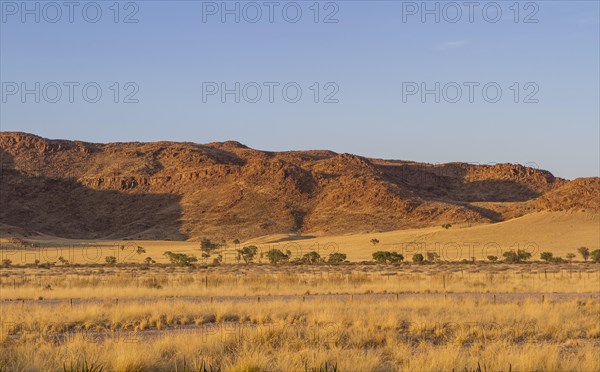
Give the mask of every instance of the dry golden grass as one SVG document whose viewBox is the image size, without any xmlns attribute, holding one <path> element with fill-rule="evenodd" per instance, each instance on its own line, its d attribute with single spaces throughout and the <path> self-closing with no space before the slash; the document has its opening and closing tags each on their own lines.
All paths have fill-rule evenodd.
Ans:
<svg viewBox="0 0 600 372">
<path fill-rule="evenodd" d="M 50 269 L 36 268 L 20 268 L 0 269 L 0 299 L 7 300 L 30 299 L 116 299 L 213 296 L 257 296 L 280 295 L 392 293 L 595 293 L 600 289 L 600 265 L 591 263 L 555 264 L 531 263 L 519 265 L 497 264 L 365 265 L 349 264 L 333 266 L 325 265 L 228 265 L 200 268 L 149 266 L 118 266 L 96 267 L 58 266 Z"/>
<path fill-rule="evenodd" d="M 498 304 L 469 300 L 433 301 L 415 297 L 410 299 L 292 301 L 200 303 L 181 300 L 162 302 L 98 303 L 72 306 L 65 304 L 6 304 L 2 307 L 3 331 L 0 362 L 11 370 L 57 370 L 66 362 L 84 359 L 111 370 L 125 371 L 172 370 L 185 359 L 190 366 L 204 361 L 223 370 L 303 370 L 335 364 L 341 371 L 372 370 L 445 370 L 484 367 L 488 370 L 597 370 L 600 360 L 596 351 L 600 344 L 599 305 L 597 300 L 540 303 L 536 301 Z"/>
<path fill-rule="evenodd" d="M 385 266 L 379 265 L 301 266 L 227 265 L 205 269 L 162 267 L 124 267 L 98 268 L 66 266 L 47 269 L 2 269 L 0 317 L 2 321 L 0 366 L 8 370 L 54 370 L 86 361 L 109 371 L 141 371 L 182 369 L 184 365 L 192 369 L 205 365 L 228 371 L 289 370 L 308 370 L 336 366 L 340 371 L 373 370 L 461 370 L 468 369 L 529 371 L 534 370 L 598 370 L 600 359 L 596 352 L 600 344 L 599 264 L 550 265 L 539 264 L 517 265 L 439 264 L 435 265 Z M 303 294 L 308 293 L 385 293 L 389 295 L 320 297 L 310 296 L 267 297 L 273 295 Z M 580 295 L 559 298 L 551 292 Z M 407 292 L 398 297 L 388 293 Z M 13 301 L 18 298 L 31 299 L 26 301 Z M 500 292 L 515 293 L 512 297 Z"/>
</svg>

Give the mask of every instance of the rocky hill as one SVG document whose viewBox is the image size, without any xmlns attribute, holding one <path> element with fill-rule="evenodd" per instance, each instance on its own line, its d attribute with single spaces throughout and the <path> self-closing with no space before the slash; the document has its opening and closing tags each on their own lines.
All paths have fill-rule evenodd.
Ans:
<svg viewBox="0 0 600 372">
<path fill-rule="evenodd" d="M 395 230 L 404 228 L 467 222 L 475 223 L 496 222 L 542 210 L 584 210 L 597 211 L 600 207 L 600 178 L 589 178 L 570 181 L 556 178 L 549 172 L 513 164 L 499 164 L 490 166 L 455 163 L 436 165 L 408 161 L 371 159 L 349 154 L 339 154 L 329 151 L 269 152 L 251 149 L 237 142 L 211 143 L 205 145 L 173 142 L 96 144 L 76 141 L 50 140 L 26 133 L 0 132 L 0 150 L 2 177 L 0 188 L 0 223 L 62 237 L 81 238 L 190 239 L 244 239 L 274 233 L 336 234 Z"/>
</svg>

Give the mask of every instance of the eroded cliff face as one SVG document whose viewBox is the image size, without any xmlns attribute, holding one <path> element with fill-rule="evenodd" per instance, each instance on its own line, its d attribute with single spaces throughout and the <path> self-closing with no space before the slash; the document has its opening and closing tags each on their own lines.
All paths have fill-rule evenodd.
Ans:
<svg viewBox="0 0 600 372">
<path fill-rule="evenodd" d="M 590 178 L 568 181 L 556 178 L 549 172 L 515 164 L 477 165 L 454 163 L 435 165 L 403 161 L 372 159 L 326 151 L 283 152 L 277 153 L 254 150 L 236 142 L 201 144 L 168 142 L 95 144 L 76 141 L 50 140 L 26 133 L 2 132 L 0 136 L 0 152 L 2 167 L 0 222 L 63 237 L 84 238 L 195 239 L 205 237 L 216 239 L 243 239 L 273 233 L 315 233 L 324 234 L 381 231 L 446 223 L 501 221 L 535 211 L 581 209 L 597 211 L 599 206 L 600 179 Z"/>
</svg>

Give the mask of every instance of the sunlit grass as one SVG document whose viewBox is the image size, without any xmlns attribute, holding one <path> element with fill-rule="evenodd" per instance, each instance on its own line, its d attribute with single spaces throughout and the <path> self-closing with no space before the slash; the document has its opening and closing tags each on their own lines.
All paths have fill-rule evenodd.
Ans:
<svg viewBox="0 0 600 372">
<path fill-rule="evenodd" d="M 565 370 L 590 371 L 600 369 L 600 360 L 597 351 L 600 346 L 599 264 L 536 264 L 516 265 L 494 264 L 435 264 L 431 265 L 317 265 L 311 266 L 231 265 L 200 268 L 144 266 L 13 268 L 0 270 L 1 323 L 0 342 L 0 365 L 3 370 L 85 370 L 84 365 L 105 371 L 263 371 L 449 370 Z M 363 296 L 359 294 L 382 294 L 378 296 Z M 314 296 L 331 293 L 339 296 Z"/>
</svg>

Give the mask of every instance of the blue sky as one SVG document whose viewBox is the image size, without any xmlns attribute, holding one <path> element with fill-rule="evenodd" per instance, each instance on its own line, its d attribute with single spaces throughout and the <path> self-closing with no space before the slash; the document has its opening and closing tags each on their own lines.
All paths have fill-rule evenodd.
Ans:
<svg viewBox="0 0 600 372">
<path fill-rule="evenodd" d="M 538 166 L 564 178 L 600 175 L 599 1 L 553 1 L 519 2 L 516 9 L 513 1 L 481 2 L 474 8 L 472 22 L 462 2 L 427 2 L 431 10 L 439 3 L 439 23 L 431 13 L 422 22 L 422 2 L 364 1 L 322 1 L 275 2 L 272 23 L 264 2 L 227 2 L 228 7 L 240 6 L 240 23 L 230 13 L 222 22 L 222 2 L 156 1 L 120 2 L 117 16 L 113 1 L 79 2 L 73 11 L 73 22 L 69 21 L 68 8 L 61 7 L 61 18 L 49 2 L 26 2 L 32 10 L 39 3 L 39 23 L 34 22 L 36 14 L 23 15 L 22 3 L 2 1 L 0 25 L 0 70 L 3 94 L 0 115 L 2 131 L 25 131 L 52 138 L 80 139 L 94 142 L 176 140 L 202 143 L 234 139 L 254 148 L 269 150 L 327 149 L 367 156 L 439 163 L 457 161 L 480 163 L 513 162 Z M 209 85 L 232 89 L 240 82 L 240 103 L 232 95 L 203 95 Z M 85 101 L 81 87 L 91 82 L 92 89 L 85 98 L 92 100 L 97 86 L 103 93 L 95 104 Z M 439 103 L 433 93 L 421 98 L 420 88 L 433 89 L 440 83 Z M 39 104 L 32 93 L 21 97 L 22 88 L 34 90 L 39 82 Z M 125 97 L 136 90 L 137 103 L 124 103 Z M 68 83 L 79 83 L 73 87 L 73 103 L 68 100 Z M 332 92 L 338 103 L 324 103 L 325 97 Z M 409 85 L 420 89 L 415 95 L 406 95 Z M 253 104 L 258 84 L 263 95 Z M 303 94 L 294 104 L 295 92 L 299 86 Z M 469 85 L 473 86 L 473 103 L 468 99 Z M 273 102 L 269 102 L 269 82 L 273 88 Z M 452 4 L 458 4 L 463 16 L 459 17 Z M 138 23 L 124 23 L 127 14 Z M 292 86 L 284 98 L 282 86 Z M 456 98 L 456 86 L 460 87 L 463 96 Z M 495 87 L 501 88 L 502 96 L 495 97 Z M 262 17 L 258 18 L 254 6 L 261 8 Z M 56 84 L 63 95 L 56 99 Z M 88 19 L 81 13 L 86 6 Z M 94 16 L 98 7 L 103 14 Z M 483 85 L 490 87 L 484 95 Z"/>
</svg>

